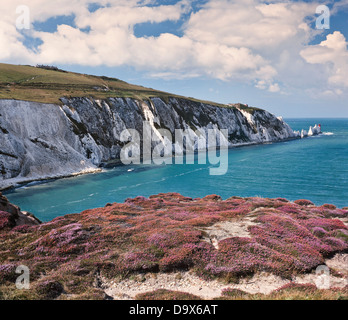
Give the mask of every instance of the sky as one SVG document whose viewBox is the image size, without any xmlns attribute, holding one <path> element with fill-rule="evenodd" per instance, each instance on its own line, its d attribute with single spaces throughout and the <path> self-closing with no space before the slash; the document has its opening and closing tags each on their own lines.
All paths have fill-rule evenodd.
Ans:
<svg viewBox="0 0 348 320">
<path fill-rule="evenodd" d="M 332 1 L 317 1 L 207 0 L 56 0 L 0 0 L 0 62 L 16 64 L 40 64 L 53 65 L 66 70 L 82 73 L 115 77 L 131 83 L 190 97 L 222 103 L 243 103 L 268 110 L 278 116 L 290 117 L 348 117 L 348 0 Z"/>
</svg>

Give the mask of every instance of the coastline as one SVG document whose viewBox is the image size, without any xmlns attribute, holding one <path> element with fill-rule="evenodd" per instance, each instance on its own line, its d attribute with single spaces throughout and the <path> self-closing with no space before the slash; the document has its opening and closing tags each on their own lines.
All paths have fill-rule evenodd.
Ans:
<svg viewBox="0 0 348 320">
<path fill-rule="evenodd" d="M 5 179 L 0 181 L 0 191 L 7 191 L 15 189 L 20 188 L 34 182 L 47 181 L 52 181 L 60 179 L 69 178 L 78 176 L 83 175 L 99 173 L 105 169 L 119 166 L 123 165 L 120 159 L 117 159 L 110 162 L 104 163 L 102 167 L 96 168 L 84 169 L 79 172 L 54 175 L 50 176 L 43 176 L 35 178 L 17 178 Z M 241 148 L 249 146 L 266 145 L 270 144 L 287 142 L 288 141 L 301 140 L 301 137 L 294 137 L 275 141 L 265 142 L 254 142 L 240 143 L 233 145 L 228 148 L 229 149 Z M 3 183 L 6 186 L 2 186 Z M 172 157 L 175 158 L 174 154 Z"/>
<path fill-rule="evenodd" d="M 14 178 L 5 180 L 5 183 L 6 181 L 8 185 L 4 186 L 5 187 L 0 186 L 0 191 L 7 191 L 23 187 L 29 184 L 34 182 L 47 181 L 52 181 L 60 179 L 75 177 L 82 175 L 89 174 L 93 174 L 97 173 L 102 172 L 103 168 L 94 168 L 96 169 L 90 168 L 92 169 L 83 170 L 79 172 L 68 174 L 62 174 L 50 176 L 44 176 L 36 178 Z M 3 181 L 0 182 L 3 183 Z"/>
<path fill-rule="evenodd" d="M 159 128 L 168 130 L 175 139 L 171 141 L 173 149 L 179 152 L 183 150 L 180 139 L 184 140 L 183 133 L 195 143 L 194 149 L 200 149 L 204 146 L 211 147 L 207 135 L 209 130 L 228 130 L 228 136 L 223 137 L 219 144 L 226 147 L 234 147 L 282 141 L 299 137 L 281 118 L 260 109 L 253 109 L 249 112 L 239 108 L 225 108 L 184 99 L 170 98 L 167 102 L 157 96 L 145 101 L 127 98 L 112 98 L 104 100 L 96 100 L 92 98 L 61 98 L 66 103 L 62 106 L 24 101 L 0 100 L 1 124 L 4 133 L 1 137 L 2 149 L 0 168 L 3 179 L 0 183 L 2 190 L 28 182 L 72 176 L 100 168 L 110 160 L 120 158 L 124 143 L 120 135 L 131 127 L 141 138 L 136 144 L 135 154 L 141 157 L 141 142 L 149 130 L 151 136 L 161 136 Z M 177 142 L 176 131 L 181 130 L 180 138 Z"/>
</svg>

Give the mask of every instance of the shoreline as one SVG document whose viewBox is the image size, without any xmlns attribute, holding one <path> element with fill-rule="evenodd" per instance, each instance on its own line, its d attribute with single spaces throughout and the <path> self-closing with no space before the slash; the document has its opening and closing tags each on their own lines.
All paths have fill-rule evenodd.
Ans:
<svg viewBox="0 0 348 320">
<path fill-rule="evenodd" d="M 103 171 L 103 169 L 107 169 L 122 166 L 121 159 L 117 159 L 112 161 L 104 163 L 104 165 L 98 168 L 85 169 L 80 172 L 69 174 L 63 174 L 59 175 L 47 176 L 36 178 L 14 178 L 2 180 L 0 183 L 8 182 L 10 184 L 4 187 L 0 186 L 0 191 L 4 192 L 17 189 L 26 186 L 31 183 L 35 182 L 46 181 L 48 182 L 62 179 L 75 177 L 83 175 L 99 173 Z M 289 138 L 276 141 L 272 141 L 257 143 L 259 142 L 242 143 L 233 145 L 228 148 L 229 150 L 251 146 L 263 145 L 267 145 L 277 143 L 281 143 L 285 142 L 299 140 L 303 139 L 300 137 L 295 137 L 293 138 Z M 195 154 L 201 151 L 196 151 Z M 174 159 L 175 155 L 172 156 Z"/>
<path fill-rule="evenodd" d="M 38 178 L 18 179 L 18 181 L 13 181 L 13 182 L 10 180 L 17 180 L 17 178 L 7 179 L 7 181 L 11 181 L 11 185 L 4 187 L 0 187 L 1 192 L 13 190 L 29 185 L 30 183 L 37 182 L 42 182 L 46 181 L 49 182 L 66 178 L 70 178 L 79 176 L 83 175 L 99 173 L 103 171 L 103 169 L 101 168 L 95 168 L 97 169 L 83 170 L 83 171 L 70 174 L 65 174 L 54 176 L 50 176 Z"/>
</svg>

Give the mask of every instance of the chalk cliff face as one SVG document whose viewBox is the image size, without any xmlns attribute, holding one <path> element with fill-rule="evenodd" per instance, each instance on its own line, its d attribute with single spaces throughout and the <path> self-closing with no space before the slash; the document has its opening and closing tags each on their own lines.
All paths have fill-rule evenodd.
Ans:
<svg viewBox="0 0 348 320">
<path fill-rule="evenodd" d="M 171 98 L 167 101 L 157 98 L 153 98 L 148 102 L 125 98 L 112 98 L 105 100 L 96 100 L 89 98 L 62 98 L 63 106 L 11 100 L 0 100 L 0 189 L 8 187 L 20 182 L 64 176 L 93 171 L 110 162 L 119 159 L 121 150 L 125 143 L 120 141 L 120 133 L 126 129 L 135 129 L 142 135 L 144 121 L 148 121 L 154 134 L 158 134 L 157 129 L 161 128 L 169 130 L 174 137 L 176 129 L 191 129 L 191 135 L 204 135 L 208 129 L 228 129 L 228 136 L 225 141 L 221 140 L 221 144 L 232 146 L 278 141 L 299 137 L 282 119 L 262 110 L 255 110 L 250 113 L 241 109 L 219 107 L 179 98 Z M 197 144 L 198 149 L 203 145 Z"/>
</svg>

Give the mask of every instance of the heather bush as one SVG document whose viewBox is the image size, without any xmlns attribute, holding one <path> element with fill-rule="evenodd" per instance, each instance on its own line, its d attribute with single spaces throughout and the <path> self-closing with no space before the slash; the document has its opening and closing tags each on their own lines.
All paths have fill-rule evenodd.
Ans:
<svg viewBox="0 0 348 320">
<path fill-rule="evenodd" d="M 195 295 L 189 293 L 176 291 L 172 291 L 163 289 L 155 290 L 155 291 L 139 294 L 135 297 L 135 300 L 202 300 L 201 298 Z"/>
<path fill-rule="evenodd" d="M 222 290 L 222 297 L 226 297 L 236 299 L 241 299 L 246 298 L 250 295 L 249 294 L 241 290 L 237 289 L 229 288 L 227 288 Z"/>
<path fill-rule="evenodd" d="M 230 210 L 222 212 L 221 215 L 222 216 L 226 218 L 232 218 L 240 216 L 243 216 L 249 213 L 253 210 L 250 203 L 245 203 L 241 205 Z"/>
<path fill-rule="evenodd" d="M 36 290 L 39 294 L 41 296 L 45 299 L 48 300 L 52 300 L 58 298 L 64 291 L 63 285 L 60 282 L 51 280 L 41 281 L 36 287 Z"/>
<path fill-rule="evenodd" d="M 334 210 L 336 209 L 336 206 L 331 204 L 326 204 L 322 205 L 322 207 L 327 209 Z"/>
<path fill-rule="evenodd" d="M 199 217 L 199 215 L 197 214 L 190 214 L 189 212 L 185 211 L 177 211 L 179 212 L 175 212 L 165 215 L 167 216 L 171 219 L 177 221 L 186 221 L 195 218 Z"/>
<path fill-rule="evenodd" d="M 13 264 L 6 264 L 4 265 L 0 265 L 0 284 L 2 284 L 6 282 L 7 281 L 14 283 L 16 280 L 18 276 L 15 271 L 16 271 L 17 265 Z"/>
<path fill-rule="evenodd" d="M 211 261 L 204 269 L 216 276 L 221 276 L 227 279 L 250 275 L 260 271 L 267 271 L 285 275 L 290 270 L 295 260 L 290 256 L 288 256 L 261 244 L 252 239 L 246 238 L 230 238 L 219 242 L 219 249 L 215 256 L 213 254 Z"/>
<path fill-rule="evenodd" d="M 276 198 L 275 200 L 286 203 L 289 203 L 289 200 L 282 198 Z"/>
<path fill-rule="evenodd" d="M 254 235 L 254 239 L 263 245 L 294 259 L 289 268 L 299 271 L 306 271 L 310 270 L 319 264 L 323 262 L 322 252 L 325 252 L 328 248 L 306 228 L 302 226 L 295 220 L 289 217 L 283 216 L 265 215 L 258 218 L 258 222 L 263 222 L 261 226 L 255 226 L 250 228 L 250 232 Z"/>
<path fill-rule="evenodd" d="M 323 212 L 323 216 L 324 216 L 328 218 L 343 218 L 348 217 L 348 212 L 347 210 L 339 209 L 331 210 L 327 209 Z"/>
<path fill-rule="evenodd" d="M 340 229 L 338 230 L 334 230 L 336 231 L 332 232 L 332 236 L 335 238 L 343 240 L 347 245 L 348 243 L 348 230 L 346 229 Z"/>
<path fill-rule="evenodd" d="M 23 225 L 15 227 L 11 230 L 14 232 L 16 232 L 26 234 L 32 231 L 33 229 L 33 227 L 26 225 Z"/>
<path fill-rule="evenodd" d="M 289 283 L 274 291 L 276 292 L 273 293 L 277 294 L 278 293 L 291 295 L 289 294 L 295 294 L 299 292 L 303 294 L 308 295 L 312 294 L 317 291 L 317 287 L 315 285 L 311 284 L 300 284 L 292 282 Z"/>
<path fill-rule="evenodd" d="M 300 213 L 300 209 L 296 206 L 292 204 L 288 203 L 290 204 L 284 205 L 278 208 L 280 211 L 288 214 L 298 214 Z"/>
<path fill-rule="evenodd" d="M 195 227 L 202 227 L 206 226 L 207 227 L 214 224 L 221 220 L 221 217 L 218 215 L 213 215 L 207 214 L 199 217 L 193 217 L 193 218 L 186 221 L 186 225 L 187 225 Z"/>
<path fill-rule="evenodd" d="M 140 204 L 145 202 L 150 201 L 150 200 L 142 196 L 139 196 L 133 199 L 131 198 L 126 199 L 125 202 L 127 204 Z"/>
<path fill-rule="evenodd" d="M 304 226 L 310 230 L 311 230 L 316 227 L 320 227 L 327 231 L 333 231 L 339 229 L 346 229 L 346 227 L 343 222 L 337 219 L 321 218 L 311 218 L 304 221 L 303 222 Z"/>
<path fill-rule="evenodd" d="M 328 237 L 324 239 L 323 238 L 323 242 L 330 246 L 330 251 L 333 252 L 343 251 L 347 249 L 348 247 L 347 242 L 346 244 L 343 240 L 336 238 L 332 237 Z"/>
<path fill-rule="evenodd" d="M 6 212 L 0 211 L 0 230 L 7 228 L 12 228 L 15 224 L 15 222 L 12 215 L 10 213 Z"/>
<path fill-rule="evenodd" d="M 248 202 L 250 203 L 251 207 L 251 211 L 256 209 L 259 208 L 276 208 L 283 205 L 283 203 L 272 200 L 274 199 L 262 198 L 251 198 Z"/>
<path fill-rule="evenodd" d="M 152 253 L 140 252 L 127 252 L 121 257 L 119 259 L 116 266 L 121 274 L 127 274 L 137 272 L 135 271 L 142 272 L 148 272 L 152 271 L 157 272 L 159 268 L 158 265 L 158 260 L 156 256 Z"/>
<path fill-rule="evenodd" d="M 302 206 L 310 206 L 314 205 L 314 203 L 308 200 L 302 199 L 294 201 L 294 203 L 299 205 Z"/>
<path fill-rule="evenodd" d="M 324 228 L 320 227 L 314 227 L 312 230 L 313 235 L 315 235 L 315 236 L 320 238 L 325 236 L 328 233 Z"/>
<path fill-rule="evenodd" d="M 196 245 L 188 244 L 186 244 L 181 247 L 172 249 L 166 253 L 165 257 L 160 260 L 159 263 L 160 270 L 163 271 L 184 270 L 189 269 L 192 265 L 193 267 L 193 261 L 192 257 L 194 252 L 196 248 Z"/>
<path fill-rule="evenodd" d="M 235 206 L 239 206 L 245 203 L 246 201 L 245 199 L 238 197 L 233 197 L 229 198 L 225 201 L 228 202 L 228 203 L 233 205 Z"/>
<path fill-rule="evenodd" d="M 284 199 L 241 198 L 233 197 L 225 201 L 215 195 L 209 196 L 202 199 L 192 199 L 176 193 L 170 193 L 132 199 L 127 199 L 123 204 L 113 203 L 101 208 L 86 210 L 79 214 L 67 215 L 36 227 L 19 226 L 12 229 L 8 214 L 0 214 L 0 290 L 5 297 L 20 297 L 9 286 L 19 276 L 15 273 L 16 265 L 25 264 L 30 268 L 30 275 L 34 290 L 30 297 L 49 299 L 92 298 L 101 299 L 106 298 L 102 290 L 95 287 L 96 274 L 109 278 L 119 279 L 146 272 L 169 272 L 179 270 L 189 270 L 206 279 L 222 279 L 229 282 L 237 282 L 241 277 L 264 271 L 290 278 L 294 274 L 311 271 L 324 262 L 325 257 L 337 252 L 345 252 L 348 247 L 348 228 L 338 219 L 348 216 L 348 210 L 338 209 L 328 205 L 316 207 L 306 200 L 301 200 L 299 204 L 289 202 Z M 250 223 L 250 217 L 256 223 L 248 227 L 249 237 L 239 237 L 234 233 L 228 238 L 229 229 L 222 232 L 226 236 L 219 241 L 217 250 L 209 241 L 209 232 L 225 221 L 238 224 L 237 230 L 245 217 L 245 223 Z M 232 289 L 223 293 L 222 299 L 263 299 L 263 295 L 245 295 Z M 281 291 L 269 297 L 307 297 L 300 288 L 294 288 L 291 294 Z M 153 295 L 149 293 L 148 298 L 164 297 L 178 298 L 177 293 L 160 292 Z M 339 297 L 343 292 L 338 292 L 331 296 L 327 293 L 319 295 L 317 291 L 310 294 L 320 297 Z M 48 294 L 52 288 L 52 295 Z"/>
<path fill-rule="evenodd" d="M 224 290 L 221 297 L 216 300 L 348 300 L 348 286 L 344 288 L 333 288 L 329 290 L 317 289 L 315 285 L 309 284 L 301 284 L 290 282 L 284 286 L 274 291 L 267 295 L 259 294 L 249 294 L 239 290 L 233 289 L 228 289 Z"/>
</svg>

